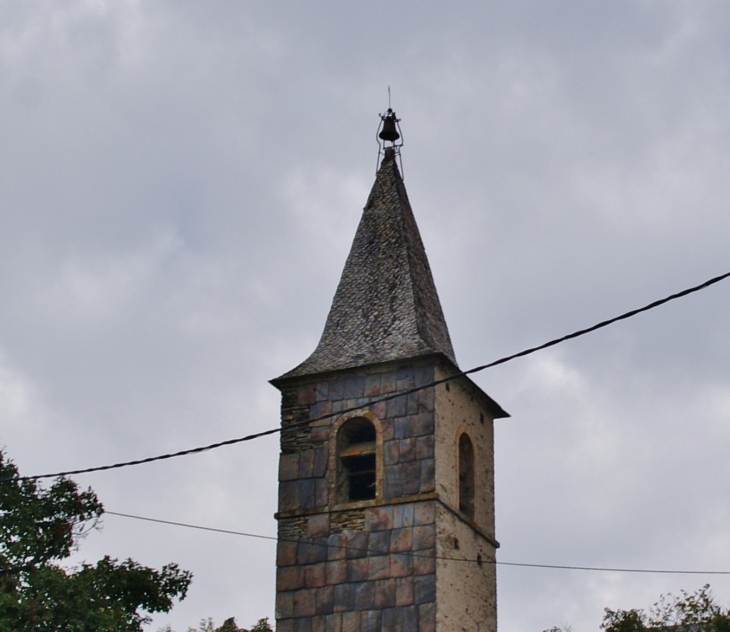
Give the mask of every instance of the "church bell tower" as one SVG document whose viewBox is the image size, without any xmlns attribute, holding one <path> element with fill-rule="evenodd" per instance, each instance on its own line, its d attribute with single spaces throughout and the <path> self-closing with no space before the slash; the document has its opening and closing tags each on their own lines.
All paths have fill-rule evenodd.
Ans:
<svg viewBox="0 0 730 632">
<path fill-rule="evenodd" d="M 426 255 L 397 164 L 397 148 L 388 147 L 379 168 L 317 348 L 305 362 L 271 382 L 282 392 L 281 445 L 279 480 L 276 619 L 278 632 L 497 632 L 495 552 L 493 419 L 509 415 L 465 375 L 439 385 L 430 385 L 459 371 Z"/>
</svg>

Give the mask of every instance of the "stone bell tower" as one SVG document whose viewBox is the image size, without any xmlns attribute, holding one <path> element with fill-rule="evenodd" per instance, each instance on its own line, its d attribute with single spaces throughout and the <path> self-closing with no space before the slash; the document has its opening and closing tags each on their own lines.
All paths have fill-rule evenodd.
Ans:
<svg viewBox="0 0 730 632">
<path fill-rule="evenodd" d="M 426 255 L 396 162 L 396 150 L 388 148 L 378 171 L 317 348 L 305 362 L 271 382 L 282 392 L 282 421 L 279 490 L 276 615 L 278 632 L 495 632 L 497 627 L 495 552 L 493 419 L 509 415 L 466 376 L 382 402 L 380 398 L 430 384 L 459 371 Z M 329 418 L 301 424 L 331 413 Z"/>
</svg>

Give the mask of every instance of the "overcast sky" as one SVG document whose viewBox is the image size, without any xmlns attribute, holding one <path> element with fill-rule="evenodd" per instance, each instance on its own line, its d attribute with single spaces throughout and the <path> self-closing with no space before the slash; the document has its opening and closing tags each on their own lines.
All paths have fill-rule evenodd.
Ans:
<svg viewBox="0 0 730 632">
<path fill-rule="evenodd" d="M 266 381 L 292 368 L 314 350 L 375 173 L 377 113 L 386 110 L 388 85 L 404 132 L 403 164 L 409 196 L 422 234 L 460 365 L 464 370 L 588 325 L 730 270 L 730 4 L 721 0 L 389 2 L 275 2 L 219 0 L 0 0 L 0 442 L 26 475 L 140 458 L 231 438 L 278 425 L 279 393 Z M 730 280 L 601 332 L 475 376 L 476 381 L 513 416 L 496 423 L 496 465 L 498 561 L 664 569 L 730 570 Z M 79 477 L 113 511 L 268 535 L 275 535 L 277 436 L 196 456 Z M 209 616 L 249 625 L 274 611 L 274 547 L 270 542 L 106 516 L 103 531 L 88 536 L 77 559 L 96 560 L 106 553 L 155 566 L 174 561 L 195 574 L 189 597 L 148 629 L 169 623 L 179 632 Z M 709 580 L 720 602 L 730 606 L 730 578 L 544 570 L 500 566 L 498 570 L 500 632 L 536 632 L 567 622 L 577 632 L 597 630 L 605 608 L 647 607 L 663 592 L 695 589 Z"/>
</svg>

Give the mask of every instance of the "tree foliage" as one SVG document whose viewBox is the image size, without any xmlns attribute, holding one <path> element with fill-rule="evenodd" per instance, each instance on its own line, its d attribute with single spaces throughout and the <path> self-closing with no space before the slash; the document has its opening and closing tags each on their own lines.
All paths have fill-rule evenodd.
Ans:
<svg viewBox="0 0 730 632">
<path fill-rule="evenodd" d="M 81 492 L 74 481 L 62 477 L 57 479 L 45 490 L 35 480 L 20 479 L 15 465 L 0 451 L 0 632 L 57 632 L 139 632 L 150 618 L 142 613 L 169 612 L 175 598 L 184 599 L 192 576 L 171 563 L 158 570 L 142 566 L 130 559 L 120 562 L 107 556 L 93 565 L 84 563 L 79 568 L 67 569 L 58 564 L 76 550 L 80 539 L 98 524 L 104 508 L 91 488 Z"/>
<path fill-rule="evenodd" d="M 707 584 L 693 593 L 681 592 L 681 596 L 675 597 L 670 594 L 664 595 L 647 612 L 641 609 L 621 610 L 613 610 L 606 608 L 601 628 L 609 632 L 643 632 L 651 630 L 657 632 L 730 632 L 730 609 L 724 609 L 715 602 L 708 583 Z"/>
<path fill-rule="evenodd" d="M 202 620 L 197 628 L 188 628 L 188 632 L 274 632 L 267 618 L 260 619 L 250 630 L 238 627 L 234 618 L 226 619 L 220 627 L 215 626 L 212 618 Z M 157 632 L 174 632 L 169 624 Z"/>
</svg>

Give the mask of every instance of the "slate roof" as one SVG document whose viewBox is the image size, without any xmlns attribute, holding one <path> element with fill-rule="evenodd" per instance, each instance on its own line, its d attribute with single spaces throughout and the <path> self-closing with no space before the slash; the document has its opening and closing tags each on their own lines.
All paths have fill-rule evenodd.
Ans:
<svg viewBox="0 0 730 632">
<path fill-rule="evenodd" d="M 443 354 L 456 366 L 455 356 L 425 251 L 392 150 L 387 149 L 366 205 L 319 343 L 312 355 L 298 366 L 274 381 L 395 360 L 408 359 L 431 354 Z"/>
</svg>

